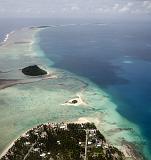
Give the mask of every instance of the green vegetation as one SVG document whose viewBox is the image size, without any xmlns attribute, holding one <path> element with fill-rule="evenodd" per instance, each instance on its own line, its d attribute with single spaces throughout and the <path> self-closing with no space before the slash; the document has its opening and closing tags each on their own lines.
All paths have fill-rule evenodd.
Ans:
<svg viewBox="0 0 151 160">
<path fill-rule="evenodd" d="M 92 123 L 78 124 L 72 123 L 66 124 L 62 123 L 58 124 L 51 124 L 43 124 L 36 127 L 30 130 L 24 135 L 17 140 L 7 153 L 1 160 L 8 160 L 6 159 L 13 160 L 86 160 L 123 160 L 123 154 L 116 148 L 108 145 L 103 135 L 97 130 L 96 126 Z"/>
<path fill-rule="evenodd" d="M 44 70 L 43 70 L 36 65 L 32 65 L 34 66 L 29 66 L 25 68 L 22 69 L 22 71 L 25 75 L 34 76 L 46 75 L 48 73 Z"/>
</svg>

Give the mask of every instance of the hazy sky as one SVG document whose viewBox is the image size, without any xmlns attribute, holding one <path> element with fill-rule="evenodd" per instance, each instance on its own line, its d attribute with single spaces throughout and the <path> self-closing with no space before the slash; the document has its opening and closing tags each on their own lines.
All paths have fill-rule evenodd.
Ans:
<svg viewBox="0 0 151 160">
<path fill-rule="evenodd" d="M 108 16 L 115 15 L 150 15 L 151 13 L 151 0 L 145 0 L 147 1 L 141 0 L 0 0 L 0 17 L 97 17 L 105 15 L 110 15 Z"/>
</svg>

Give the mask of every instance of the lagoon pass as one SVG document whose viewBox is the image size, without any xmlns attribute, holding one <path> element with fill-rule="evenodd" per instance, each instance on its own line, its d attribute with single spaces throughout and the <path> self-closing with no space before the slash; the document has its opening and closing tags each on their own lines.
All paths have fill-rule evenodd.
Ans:
<svg viewBox="0 0 151 160">
<path fill-rule="evenodd" d="M 52 67 L 54 62 L 47 58 L 45 54 L 39 46 L 39 34 L 45 27 L 33 27 L 29 28 L 24 28 L 10 33 L 0 47 L 0 114 L 0 153 L 6 150 L 9 145 L 25 131 L 41 123 L 54 122 L 94 122 L 97 127 L 105 136 L 109 144 L 112 144 L 121 150 L 127 158 L 133 159 L 137 158 L 137 160 L 143 157 L 135 150 L 140 150 L 147 158 L 151 157 L 144 138 L 141 134 L 139 128 L 134 124 L 130 122 L 119 114 L 116 110 L 117 106 L 111 100 L 109 95 L 107 94 L 96 85 L 84 77 L 81 77 L 67 71 Z M 37 77 L 27 76 L 22 73 L 20 69 L 32 65 L 38 65 L 47 71 L 49 75 L 45 77 Z"/>
</svg>

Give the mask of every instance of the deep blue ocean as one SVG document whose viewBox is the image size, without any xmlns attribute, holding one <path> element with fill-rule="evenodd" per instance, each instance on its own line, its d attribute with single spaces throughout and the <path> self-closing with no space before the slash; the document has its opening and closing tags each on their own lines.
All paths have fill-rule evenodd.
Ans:
<svg viewBox="0 0 151 160">
<path fill-rule="evenodd" d="M 129 21 L 121 20 L 123 21 L 115 20 L 117 21 L 101 20 L 86 21 L 80 20 L 58 20 L 38 19 L 34 20 L 30 19 L 18 19 L 14 20 L 2 19 L 0 26 L 0 40 L 4 38 L 5 34 L 15 29 L 27 26 L 39 25 L 64 24 L 77 24 L 75 25 L 71 25 L 52 27 L 42 31 L 40 34 L 40 47 L 45 53 L 47 57 L 54 61 L 54 67 L 64 69 L 81 76 L 88 78 L 109 94 L 113 102 L 118 106 L 117 110 L 120 114 L 139 126 L 143 135 L 147 138 L 151 149 L 151 21 L 147 20 L 145 21 L 139 20 L 135 21 L 131 20 Z"/>
<path fill-rule="evenodd" d="M 41 40 L 40 44 L 43 51 L 46 53 L 47 57 L 54 61 L 54 67 L 65 69 L 71 72 L 81 76 L 86 77 L 98 85 L 102 89 L 108 93 L 111 97 L 113 102 L 118 105 L 117 111 L 122 115 L 139 126 L 143 135 L 147 138 L 151 149 L 151 72 L 151 23 L 147 22 L 146 23 L 134 22 L 129 23 L 125 22 L 122 23 L 118 22 L 115 23 L 113 22 L 112 23 L 98 24 L 98 23 L 68 26 L 64 26 L 56 28 L 51 28 L 44 31 L 40 34 Z"/>
</svg>

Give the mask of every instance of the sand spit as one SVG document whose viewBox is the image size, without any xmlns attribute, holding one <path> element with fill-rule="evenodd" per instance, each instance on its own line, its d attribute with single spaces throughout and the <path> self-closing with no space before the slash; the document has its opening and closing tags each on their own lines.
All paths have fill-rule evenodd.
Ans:
<svg viewBox="0 0 151 160">
<path fill-rule="evenodd" d="M 44 58 L 41 58 L 42 55 L 34 52 L 36 52 L 35 47 L 36 46 L 34 38 L 36 38 L 37 33 L 44 28 L 43 27 L 43 26 L 39 27 L 35 27 L 34 30 L 31 28 L 23 28 L 19 30 L 13 31 L 7 34 L 3 42 L 1 42 L 0 51 L 0 61 L 1 59 L 0 68 L 1 68 L 0 75 L 0 90 L 9 87 L 19 84 L 23 84 L 36 82 L 42 80 L 46 80 L 56 78 L 58 77 L 55 74 L 50 71 L 51 69 L 47 67 L 44 66 L 46 66 Z M 43 68 L 47 73 L 46 75 L 30 76 L 24 75 L 21 70 L 25 67 L 29 67 L 27 66 L 32 65 L 34 64 L 38 64 L 42 70 Z"/>
<path fill-rule="evenodd" d="M 77 119 L 79 123 L 94 122 L 99 130 L 103 132 L 109 142 L 114 145 L 121 146 L 122 137 L 131 142 L 136 141 L 141 142 L 136 134 L 131 132 L 131 130 L 125 128 L 128 126 L 139 132 L 135 126 L 120 116 L 116 110 L 116 106 L 104 92 L 97 86 L 88 80 L 63 70 L 50 67 L 52 63 L 48 60 L 38 46 L 38 36 L 36 39 L 36 34 L 40 29 L 35 28 L 33 29 L 26 28 L 18 31 L 8 38 L 5 45 L 0 47 L 0 61 L 1 59 L 0 67 L 2 72 L 0 72 L 0 87 L 5 90 L 0 91 L 1 102 L 0 106 L 2 109 L 0 119 L 1 125 L 0 134 L 1 136 L 0 143 L 3 144 L 1 151 L 16 137 L 20 135 L 24 131 L 32 127 L 38 123 L 41 123 L 51 121 L 73 121 Z M 43 77 L 34 77 L 21 74 L 21 69 L 34 64 L 38 64 L 40 66 L 44 67 L 48 74 Z M 11 139 L 7 140 L 8 135 L 14 135 Z M 23 84 L 25 83 L 30 83 L 27 85 L 16 85 L 17 84 Z M 52 78 L 56 78 L 56 80 L 48 80 Z M 60 87 L 58 84 L 65 85 Z M 110 131 L 115 134 L 107 133 Z M 124 130 L 120 129 L 122 125 Z M 8 124 L 7 127 L 3 125 Z M 16 86 L 10 87 L 15 84 Z M 56 74 L 57 72 L 58 78 Z M 30 43 L 23 43 L 28 42 Z M 71 107 L 76 106 L 78 107 Z"/>
<path fill-rule="evenodd" d="M 0 79 L 0 90 L 14 85 L 17 84 L 18 84 L 18 80 L 13 80 L 9 79 L 11 80 L 4 79 Z"/>
<path fill-rule="evenodd" d="M 11 79 L 7 78 L 9 79 L 0 79 L 0 90 L 9 87 L 19 84 L 33 83 L 39 81 L 43 80 L 56 79 L 57 77 L 58 76 L 53 73 L 49 73 L 51 72 L 47 70 L 46 71 L 47 74 L 43 75 L 33 76 L 25 75 L 22 73 L 22 69 L 17 69 L 19 70 L 12 70 L 4 72 L 2 71 L 0 72 L 0 76 L 4 76 L 5 78 L 5 75 L 9 77 L 11 77 L 8 75 L 12 75 L 17 73 L 17 75 L 18 75 L 16 79 L 15 78 Z M 44 67 L 41 66 L 39 67 L 44 69 Z"/>
<path fill-rule="evenodd" d="M 142 160 L 146 159 L 142 156 L 142 154 L 137 151 L 136 150 L 136 146 L 132 143 L 125 140 L 122 140 L 122 145 L 120 146 L 116 146 L 124 155 L 126 159 L 127 160 Z M 76 121 L 73 122 L 76 123 L 80 124 L 85 123 L 93 123 L 91 122 L 95 123 L 96 126 L 99 126 L 100 122 L 100 120 L 96 118 L 88 117 L 82 117 L 80 118 Z M 125 130 L 131 130 L 131 128 L 117 128 L 116 132 L 119 132 Z M 111 132 L 112 135 L 112 130 L 111 130 L 107 132 Z M 111 145 L 109 142 L 108 143 Z"/>
<path fill-rule="evenodd" d="M 81 95 L 77 93 L 75 97 L 69 100 L 62 104 L 61 105 L 75 106 L 86 106 L 87 104 L 84 100 Z"/>
<path fill-rule="evenodd" d="M 127 159 L 128 158 L 129 158 L 133 160 L 144 160 L 145 158 L 142 154 L 137 151 L 136 150 L 136 146 L 132 143 L 128 142 L 124 140 L 123 139 L 122 144 L 123 142 L 121 150 Z"/>
<path fill-rule="evenodd" d="M 98 118 L 85 117 L 81 117 L 77 120 L 73 122 L 76 123 L 80 124 L 85 123 L 93 123 L 91 122 L 95 123 L 96 127 L 100 122 Z"/>
<path fill-rule="evenodd" d="M 55 75 L 48 75 L 50 74 L 47 75 L 43 77 L 32 78 L 28 79 L 18 80 L 13 80 L 9 79 L 11 80 L 4 79 L 0 79 L 0 90 L 2 89 L 6 89 L 5 88 L 13 86 L 18 84 L 22 84 L 33 83 L 38 81 L 45 80 L 54 79 L 58 77 Z"/>
</svg>

